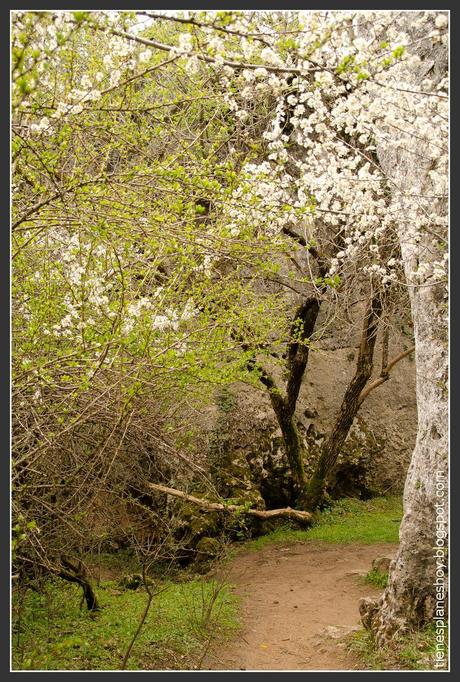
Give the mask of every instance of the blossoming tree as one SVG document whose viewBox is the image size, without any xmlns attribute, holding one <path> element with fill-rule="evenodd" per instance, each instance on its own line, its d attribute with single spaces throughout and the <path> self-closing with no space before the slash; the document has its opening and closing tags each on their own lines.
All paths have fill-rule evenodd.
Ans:
<svg viewBox="0 0 460 682">
<path fill-rule="evenodd" d="M 63 455 L 55 475 L 68 486 L 75 470 L 75 439 L 89 438 L 90 448 L 76 469 L 89 467 L 92 491 L 100 486 L 99 466 L 112 471 L 108 443 L 118 451 L 132 422 L 140 424 L 136 397 L 150 392 L 162 415 L 211 384 L 241 379 L 266 386 L 282 432 L 299 504 L 314 509 L 322 500 L 325 484 L 364 397 L 384 381 L 401 354 L 390 360 L 384 340 L 381 376 L 371 382 L 376 334 L 399 301 L 409 299 L 415 328 L 419 433 L 406 486 L 400 551 L 382 604 L 363 607 L 364 616 L 383 642 L 396 631 L 426 621 L 432 612 L 432 566 L 427 559 L 433 531 L 433 465 L 446 472 L 446 352 L 447 186 L 447 16 L 445 12 L 173 12 L 132 12 L 17 12 L 13 32 L 13 253 L 14 263 L 17 480 L 38 486 L 34 462 L 47 462 L 59 443 Z M 321 309 L 346 310 L 353 292 L 365 303 L 357 367 L 312 478 L 305 480 L 302 445 L 296 429 L 295 408 Z M 276 383 L 267 365 L 281 355 L 287 376 L 284 388 Z M 423 584 L 422 597 L 414 597 L 414 585 Z M 94 430 L 94 413 L 103 427 Z M 37 552 L 41 543 L 30 533 Z"/>
</svg>

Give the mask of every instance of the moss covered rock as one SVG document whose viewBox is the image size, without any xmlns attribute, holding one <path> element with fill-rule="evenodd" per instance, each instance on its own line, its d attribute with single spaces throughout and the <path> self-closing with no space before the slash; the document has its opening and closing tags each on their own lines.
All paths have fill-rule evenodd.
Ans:
<svg viewBox="0 0 460 682">
<path fill-rule="evenodd" d="M 220 551 L 221 547 L 220 543 L 217 539 L 213 537 L 205 536 L 200 539 L 196 546 L 196 552 L 204 558 L 212 558 L 218 555 Z"/>
<path fill-rule="evenodd" d="M 143 577 L 140 573 L 134 573 L 130 574 L 126 574 L 119 580 L 118 584 L 125 589 L 136 590 L 143 586 L 144 582 Z M 152 580 L 146 576 L 146 581 L 148 585 L 152 585 Z"/>
</svg>

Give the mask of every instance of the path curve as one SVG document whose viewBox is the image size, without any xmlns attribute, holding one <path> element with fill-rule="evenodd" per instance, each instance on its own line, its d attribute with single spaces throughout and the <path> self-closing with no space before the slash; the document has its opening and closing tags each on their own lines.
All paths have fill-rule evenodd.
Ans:
<svg viewBox="0 0 460 682">
<path fill-rule="evenodd" d="M 398 545 L 388 543 L 371 545 L 351 544 L 333 544 L 311 541 L 287 545 L 272 545 L 259 550 L 239 554 L 230 563 L 225 571 L 225 579 L 234 586 L 233 590 L 241 599 L 243 626 L 237 638 L 223 646 L 211 649 L 202 665 L 203 670 L 351 670 L 360 668 L 359 661 L 348 651 L 340 640 L 346 634 L 360 625 L 358 606 L 361 597 L 378 595 L 382 591 L 363 582 L 363 577 L 371 568 L 373 559 L 384 556 L 393 557 Z"/>
</svg>

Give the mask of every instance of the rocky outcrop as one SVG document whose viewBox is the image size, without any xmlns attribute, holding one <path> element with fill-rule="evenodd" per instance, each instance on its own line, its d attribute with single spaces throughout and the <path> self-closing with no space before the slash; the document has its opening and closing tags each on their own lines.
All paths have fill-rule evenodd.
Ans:
<svg viewBox="0 0 460 682">
<path fill-rule="evenodd" d="M 235 497 L 272 507 L 289 504 L 292 495 L 288 463 L 284 453 L 283 438 L 265 390 L 241 384 L 233 384 L 226 392 L 224 411 L 218 408 L 208 426 L 211 433 L 209 455 L 210 469 L 220 494 L 226 497 Z M 335 497 L 350 495 L 364 498 L 379 494 L 401 492 L 415 439 L 417 420 L 415 398 L 415 367 L 411 357 L 406 357 L 396 366 L 389 380 L 371 393 L 361 407 L 329 481 L 329 494 Z M 309 366 L 300 392 L 296 413 L 298 429 L 305 447 L 305 470 L 308 477 L 312 472 L 324 440 L 333 423 L 347 385 L 354 372 L 356 348 L 341 336 L 341 330 L 331 329 L 329 336 L 319 342 L 317 351 L 311 354 Z M 410 341 L 405 334 L 395 335 L 392 343 L 393 353 L 399 353 Z M 216 400 L 222 404 L 222 396 Z"/>
<path fill-rule="evenodd" d="M 254 509 L 279 508 L 291 505 L 294 493 L 282 435 L 266 389 L 261 385 L 236 384 L 216 390 L 214 403 L 203 410 L 196 420 L 195 460 L 208 472 L 216 494 L 236 505 L 249 505 Z M 332 497 L 350 496 L 368 498 L 375 495 L 401 492 L 415 440 L 417 423 L 415 396 L 415 366 L 411 355 L 401 360 L 391 373 L 390 379 L 369 394 L 359 411 L 329 479 L 328 493 Z M 327 332 L 316 341 L 301 388 L 295 414 L 298 431 L 304 447 L 304 467 L 307 478 L 312 474 L 325 439 L 333 425 L 347 386 L 354 374 L 360 330 L 357 323 L 354 328 L 342 320 L 328 321 L 323 319 L 318 322 L 324 328 L 327 321 Z M 174 518 L 175 536 L 191 556 L 197 556 L 197 549 L 201 539 L 223 535 L 237 538 L 266 531 L 267 523 L 246 516 L 233 519 L 204 511 L 189 503 L 174 502 L 175 513 Z M 394 356 L 412 345 L 411 330 L 396 322 L 390 339 L 389 356 Z M 193 494 L 212 499 L 199 480 L 193 484 Z M 275 365 L 269 369 L 279 385 L 283 383 L 282 368 Z M 375 376 L 380 372 L 380 338 L 375 351 Z M 185 489 L 183 480 L 176 487 Z"/>
</svg>

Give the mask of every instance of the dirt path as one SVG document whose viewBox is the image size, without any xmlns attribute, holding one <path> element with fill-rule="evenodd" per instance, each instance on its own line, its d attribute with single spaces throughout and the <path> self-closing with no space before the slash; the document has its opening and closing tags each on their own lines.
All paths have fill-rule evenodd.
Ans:
<svg viewBox="0 0 460 682">
<path fill-rule="evenodd" d="M 283 546 L 277 545 L 239 555 L 231 563 L 226 574 L 227 581 L 234 585 L 234 590 L 241 598 L 243 617 L 243 628 L 238 638 L 224 647 L 209 653 L 201 669 L 218 670 L 345 670 L 359 669 L 359 662 L 344 646 L 340 639 L 360 623 L 358 607 L 359 599 L 364 596 L 377 595 L 382 591 L 362 582 L 362 577 L 370 570 L 373 559 L 383 556 L 394 556 L 397 546 L 392 544 L 364 545 L 337 545 L 315 542 Z"/>
</svg>

